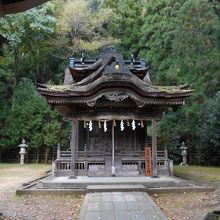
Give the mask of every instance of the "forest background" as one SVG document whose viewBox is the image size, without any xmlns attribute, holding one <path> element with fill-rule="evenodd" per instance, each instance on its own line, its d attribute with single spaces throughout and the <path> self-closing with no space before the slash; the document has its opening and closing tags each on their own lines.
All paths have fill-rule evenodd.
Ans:
<svg viewBox="0 0 220 220">
<path fill-rule="evenodd" d="M 58 142 L 62 146 L 69 146 L 69 139 L 71 126 L 69 122 L 64 122 L 59 114 L 48 106 L 46 102 L 36 91 L 36 83 L 63 84 L 64 71 L 67 65 L 69 56 L 80 57 L 82 52 L 87 57 L 94 57 L 105 48 L 114 47 L 127 59 L 131 59 L 131 52 L 137 57 L 146 59 L 153 83 L 159 85 L 179 85 L 186 84 L 195 91 L 193 95 L 182 108 L 177 111 L 168 111 L 158 123 L 159 131 L 159 139 L 162 145 L 167 147 L 171 157 L 175 162 L 179 162 L 181 157 L 179 148 L 183 140 L 188 148 L 188 158 L 190 164 L 196 164 L 220 166 L 220 12 L 220 3 L 216 0 L 124 0 L 53 0 L 41 6 L 22 13 L 7 16 L 0 19 L 0 156 L 2 160 L 8 159 L 7 155 L 15 155 L 18 150 L 18 145 L 24 137 L 29 146 L 29 151 L 35 152 L 35 162 L 47 161 L 49 153 L 53 152 Z M 39 153 L 43 151 L 43 156 Z"/>
</svg>

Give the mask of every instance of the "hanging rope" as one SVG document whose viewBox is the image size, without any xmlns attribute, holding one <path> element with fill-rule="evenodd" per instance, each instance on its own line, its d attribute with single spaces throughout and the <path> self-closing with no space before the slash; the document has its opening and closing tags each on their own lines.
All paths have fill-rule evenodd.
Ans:
<svg viewBox="0 0 220 220">
<path fill-rule="evenodd" d="M 84 128 L 88 127 L 87 126 L 87 124 L 85 120 L 84 122 Z"/>
<path fill-rule="evenodd" d="M 98 123 L 99 128 L 101 128 L 101 122 L 99 120 Z"/>
<path fill-rule="evenodd" d="M 128 119 L 127 121 L 127 127 L 131 126 L 130 125 L 130 123 Z"/>
</svg>

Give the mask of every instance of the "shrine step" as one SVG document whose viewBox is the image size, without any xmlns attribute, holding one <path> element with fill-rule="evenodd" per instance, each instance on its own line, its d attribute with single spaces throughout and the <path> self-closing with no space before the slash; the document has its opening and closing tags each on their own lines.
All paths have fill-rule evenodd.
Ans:
<svg viewBox="0 0 220 220">
<path fill-rule="evenodd" d="M 135 185 L 131 185 L 125 184 L 127 185 L 89 185 L 86 187 L 86 191 L 87 193 L 92 192 L 146 192 L 146 187 L 143 185 L 138 185 L 140 184 Z"/>
</svg>

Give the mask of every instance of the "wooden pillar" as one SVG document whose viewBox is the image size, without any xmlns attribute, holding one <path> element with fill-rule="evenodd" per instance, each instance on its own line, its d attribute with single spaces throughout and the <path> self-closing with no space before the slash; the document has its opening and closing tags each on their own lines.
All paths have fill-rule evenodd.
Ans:
<svg viewBox="0 0 220 220">
<path fill-rule="evenodd" d="M 137 150 L 137 135 L 138 123 L 137 126 L 134 132 L 134 139 L 135 141 L 134 146 L 132 150 L 132 151 L 136 152 Z"/>
<path fill-rule="evenodd" d="M 79 145 L 79 131 L 80 127 L 79 129 L 80 124 L 78 121 L 76 131 L 77 136 L 76 137 L 76 151 L 75 149 L 76 154 L 75 159 L 77 160 L 78 159 Z"/>
<path fill-rule="evenodd" d="M 77 120 L 73 120 L 72 123 L 72 136 L 71 140 L 72 138 L 71 149 L 71 167 L 70 165 L 71 171 L 71 175 L 70 177 L 74 178 L 75 176 L 75 167 L 76 151 L 77 142 L 78 130 L 78 122 Z"/>
<path fill-rule="evenodd" d="M 146 120 L 144 128 L 145 130 L 145 147 L 147 147 L 148 146 L 147 135 L 148 134 L 147 129 L 147 122 Z"/>
<path fill-rule="evenodd" d="M 114 134 L 115 136 L 114 131 L 114 124 L 112 121 L 112 167 L 111 172 L 112 170 L 112 176 L 115 176 L 115 138 Z"/>
<path fill-rule="evenodd" d="M 90 144 L 89 140 L 90 142 L 89 134 L 89 130 L 87 126 L 86 133 L 86 142 L 87 148 L 86 148 L 88 153 L 89 149 L 90 151 Z"/>
<path fill-rule="evenodd" d="M 152 152 L 153 168 L 153 177 L 158 177 L 157 162 L 157 127 L 156 120 L 154 117 L 152 120 Z"/>
</svg>

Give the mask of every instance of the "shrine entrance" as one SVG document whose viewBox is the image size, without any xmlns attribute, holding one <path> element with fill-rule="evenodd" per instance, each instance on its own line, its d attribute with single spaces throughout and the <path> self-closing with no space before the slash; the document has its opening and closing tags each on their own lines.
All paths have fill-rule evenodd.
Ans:
<svg viewBox="0 0 220 220">
<path fill-rule="evenodd" d="M 92 128 L 89 128 L 89 123 L 79 122 L 79 154 L 82 155 L 86 154 L 87 156 L 90 155 L 93 160 L 97 160 L 103 158 L 105 167 L 105 171 L 109 171 L 114 175 L 123 171 L 123 167 L 128 167 L 127 168 L 136 166 L 136 170 L 138 170 L 138 161 L 134 162 L 128 160 L 135 155 L 140 158 L 144 157 L 143 151 L 147 140 L 146 128 L 138 122 L 132 130 L 131 121 L 125 121 L 122 129 L 121 121 L 113 120 L 115 121 L 108 121 L 106 124 L 106 131 L 104 128 L 104 124 L 96 121 L 92 122 Z M 110 170 L 113 169 L 113 171 Z"/>
<path fill-rule="evenodd" d="M 112 123 L 110 120 L 106 131 L 103 130 L 103 127 L 99 127 L 97 122 L 93 122 L 93 127 L 91 131 L 86 127 L 85 129 L 83 126 L 83 122 L 79 122 L 79 150 L 84 151 L 85 149 L 89 152 L 102 152 L 109 157 L 112 153 Z M 120 121 L 116 121 L 114 128 L 114 146 L 115 156 L 120 156 L 127 152 L 142 151 L 144 150 L 146 139 L 145 129 L 139 125 L 133 131 L 131 126 L 125 126 L 123 132 L 120 128 Z"/>
</svg>

